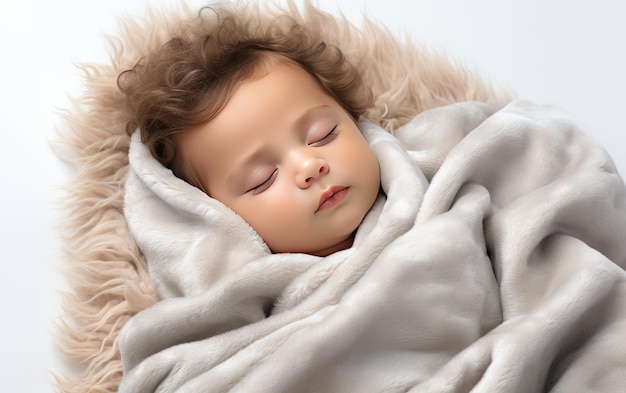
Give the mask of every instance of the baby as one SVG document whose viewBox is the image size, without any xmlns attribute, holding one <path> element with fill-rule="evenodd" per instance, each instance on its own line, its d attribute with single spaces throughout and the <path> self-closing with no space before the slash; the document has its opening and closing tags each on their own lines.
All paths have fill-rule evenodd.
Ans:
<svg viewBox="0 0 626 393">
<path fill-rule="evenodd" d="M 230 208 L 248 222 L 274 253 L 297 252 L 323 256 L 351 247 L 355 231 L 377 198 L 380 185 L 380 172 L 377 160 L 355 122 L 370 102 L 371 94 L 363 87 L 358 71 L 344 58 L 339 49 L 325 44 L 318 36 L 307 32 L 293 20 L 289 28 L 290 34 L 251 38 L 251 26 L 238 23 L 236 19 L 225 17 L 212 26 L 203 39 L 188 40 L 177 38 L 167 43 L 159 52 L 120 76 L 119 84 L 136 112 L 136 120 L 128 125 L 129 132 L 139 127 L 143 141 L 156 159 L 180 177 Z"/>
<path fill-rule="evenodd" d="M 130 144 L 124 211 L 131 231 L 145 257 L 150 277 L 162 300 L 129 319 L 118 340 L 125 373 L 119 392 L 248 392 L 549 391 L 613 391 L 624 384 L 624 346 L 620 344 L 626 306 L 626 187 L 605 152 L 590 142 L 570 118 L 554 108 L 521 101 L 509 103 L 461 102 L 426 110 L 394 130 L 394 134 L 360 118 L 373 100 L 356 70 L 337 49 L 320 39 L 321 22 L 312 30 L 286 15 L 268 23 L 221 11 L 205 24 L 201 18 L 157 51 L 120 76 L 119 84 L 134 112 L 127 131 L 134 132 Z"/>
</svg>

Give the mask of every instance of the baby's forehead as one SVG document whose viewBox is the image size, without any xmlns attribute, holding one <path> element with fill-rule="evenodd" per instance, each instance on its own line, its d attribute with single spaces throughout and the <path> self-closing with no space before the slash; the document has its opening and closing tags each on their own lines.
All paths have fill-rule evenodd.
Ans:
<svg viewBox="0 0 626 393">
<path fill-rule="evenodd" d="M 319 77 L 310 71 L 304 66 L 296 61 L 289 58 L 281 54 L 272 52 L 265 52 L 258 60 L 254 66 L 252 71 L 248 77 L 240 81 L 239 86 L 244 83 L 251 82 L 261 79 L 274 71 L 281 69 L 289 69 L 299 71 L 294 74 L 295 78 L 304 79 L 312 78 L 319 83 Z M 326 88 L 320 83 L 320 88 L 326 91 Z"/>
</svg>

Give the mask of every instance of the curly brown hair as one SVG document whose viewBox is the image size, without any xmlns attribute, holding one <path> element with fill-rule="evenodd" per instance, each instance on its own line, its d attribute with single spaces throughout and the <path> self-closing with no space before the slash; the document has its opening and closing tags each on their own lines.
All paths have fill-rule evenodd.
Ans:
<svg viewBox="0 0 626 393">
<path fill-rule="evenodd" d="M 200 186 L 177 154 L 175 135 L 214 119 L 240 84 L 254 77 L 261 67 L 277 55 L 302 67 L 314 77 L 325 91 L 331 96 L 356 120 L 372 102 L 372 94 L 364 85 L 356 67 L 348 61 L 338 47 L 327 43 L 318 34 L 319 26 L 311 26 L 285 13 L 269 20 L 260 18 L 249 8 L 222 7 L 204 7 L 193 22 L 181 27 L 176 36 L 153 53 L 143 58 L 132 68 L 121 73 L 118 78 L 118 86 L 125 95 L 135 117 L 126 125 L 128 134 L 140 129 L 142 140 L 149 148 L 153 156 L 177 175 L 195 186 Z"/>
</svg>

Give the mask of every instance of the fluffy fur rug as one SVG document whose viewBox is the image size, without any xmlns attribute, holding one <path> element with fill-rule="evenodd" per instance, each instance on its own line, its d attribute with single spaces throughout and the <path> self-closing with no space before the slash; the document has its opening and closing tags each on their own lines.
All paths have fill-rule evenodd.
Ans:
<svg viewBox="0 0 626 393">
<path fill-rule="evenodd" d="M 145 17 L 121 20 L 119 35 L 109 38 L 110 60 L 107 64 L 85 64 L 81 66 L 84 76 L 85 91 L 64 114 L 68 126 L 61 138 L 73 150 L 72 161 L 77 170 L 76 176 L 68 186 L 66 229 L 66 274 L 72 290 L 64 298 L 65 315 L 59 327 L 59 345 L 65 353 L 79 364 L 80 372 L 74 375 L 58 377 L 58 390 L 65 392 L 116 392 L 122 376 L 122 368 L 117 342 L 119 330 L 135 314 L 159 300 L 147 275 L 145 261 L 128 230 L 122 209 L 130 140 L 124 128 L 131 115 L 116 83 L 119 73 L 133 66 L 142 57 L 155 50 L 180 31 L 193 27 L 197 10 L 179 6 L 167 9 L 146 11 Z M 365 18 L 358 28 L 344 18 L 324 13 L 309 5 L 299 7 L 288 4 L 281 6 L 264 6 L 248 5 L 241 17 L 263 20 L 285 13 L 317 29 L 327 42 L 338 45 L 350 60 L 360 66 L 366 82 L 372 89 L 376 101 L 366 114 L 368 118 L 390 131 L 404 124 L 418 112 L 454 102 L 472 100 L 483 101 L 507 99 L 508 92 L 493 89 L 472 70 L 452 61 L 443 54 L 408 40 L 401 40 L 373 21 Z"/>
</svg>

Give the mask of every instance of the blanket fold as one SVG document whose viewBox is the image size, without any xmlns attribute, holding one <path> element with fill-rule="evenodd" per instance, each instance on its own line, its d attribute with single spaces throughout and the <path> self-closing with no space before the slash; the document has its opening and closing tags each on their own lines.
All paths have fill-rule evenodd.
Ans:
<svg viewBox="0 0 626 393">
<path fill-rule="evenodd" d="M 225 206 L 182 181 L 154 160 L 135 134 L 132 139 L 124 210 L 131 230 L 148 262 L 150 274 L 163 300 L 133 317 L 121 331 L 120 344 L 125 373 L 119 392 L 492 392 L 496 391 L 537 392 L 619 392 L 626 384 L 626 345 L 623 340 L 626 317 L 626 189 L 609 156 L 581 132 L 575 122 L 556 108 L 518 101 L 503 107 L 489 103 L 464 102 L 425 111 L 391 134 L 365 119 L 359 125 L 380 163 L 382 192 L 359 228 L 352 247 L 323 258 L 304 254 L 272 254 L 252 228 Z"/>
</svg>

